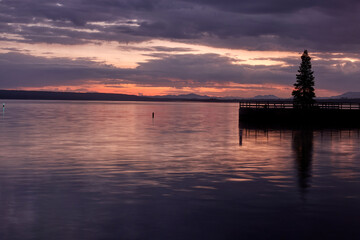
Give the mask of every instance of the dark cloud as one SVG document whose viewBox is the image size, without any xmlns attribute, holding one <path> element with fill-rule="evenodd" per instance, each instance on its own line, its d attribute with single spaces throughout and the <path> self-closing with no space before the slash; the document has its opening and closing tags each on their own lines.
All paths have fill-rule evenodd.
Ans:
<svg viewBox="0 0 360 240">
<path fill-rule="evenodd" d="M 171 47 L 159 46 L 145 47 L 127 46 L 119 46 L 119 49 L 127 51 L 131 51 L 136 50 L 134 51 L 151 52 L 165 52 L 169 53 L 170 52 L 193 52 L 197 50 L 195 49 L 180 47 Z"/>
<path fill-rule="evenodd" d="M 177 80 L 175 84 L 181 83 L 188 86 L 194 85 L 197 86 L 203 86 L 207 84 L 216 83 L 224 84 L 232 82 L 237 83 L 256 83 L 260 84 L 268 82 L 287 84 L 288 82 L 288 78 L 284 73 L 282 68 L 278 66 L 274 67 L 264 66 L 238 65 L 233 64 L 233 59 L 227 57 L 223 57 L 216 54 L 202 54 L 198 55 L 190 54 L 184 54 L 182 55 L 157 55 L 161 58 L 151 60 L 140 65 L 137 69 L 140 73 L 147 73 L 156 79 L 175 79 Z"/>
<path fill-rule="evenodd" d="M 184 52 L 197 51 L 195 50 L 190 48 L 176 47 L 169 47 L 159 46 L 155 46 L 151 48 L 155 51 L 162 52 Z"/>
<path fill-rule="evenodd" d="M 22 1 L 4 0 L 0 2 L 0 28 L 3 32 L 20 35 L 23 39 L 17 41 L 56 43 L 67 44 L 82 43 L 93 40 L 107 40 L 123 42 L 138 42 L 157 38 L 182 41 L 190 41 L 194 43 L 225 47 L 264 50 L 291 50 L 307 48 L 312 50 L 336 52 L 338 51 L 351 52 L 360 50 L 360 31 L 358 23 L 360 19 L 360 2 L 356 0 L 341 1 L 337 0 L 309 0 L 299 1 L 277 0 L 253 0 L 249 1 L 227 0 L 222 1 L 214 0 L 89 0 L 63 0 L 59 1 L 47 0 Z"/>
<path fill-rule="evenodd" d="M 317 8 L 329 11 L 338 11 L 341 9 L 351 9 L 357 1 L 355 0 L 350 0 L 345 2 L 336 0 L 307 0 L 299 1 L 277 0 L 255 0 L 249 1 L 227 0 L 218 1 L 216 0 L 185 0 L 185 1 L 198 4 L 210 6 L 227 11 L 240 13 L 263 14 L 282 14 L 297 12 L 306 9 L 313 8 Z"/>
<path fill-rule="evenodd" d="M 72 60 L 64 58 L 54 58 L 36 57 L 14 52 L 9 53 L 0 54 L 0 73 L 1 79 L 0 84 L 0 88 L 5 89 L 24 87 L 64 86 L 72 86 L 80 85 L 87 82 L 92 79 L 96 82 L 105 79 L 111 78 L 115 76 L 116 69 L 110 66 L 93 62 L 89 60 L 80 59 L 76 60 Z"/>
<path fill-rule="evenodd" d="M 315 61 L 312 63 L 317 65 L 314 67 L 316 79 L 316 86 L 321 88 L 335 90 L 343 92 L 352 91 L 358 91 L 360 88 L 360 62 L 338 61 L 334 61 L 330 66 L 330 61 Z"/>
</svg>

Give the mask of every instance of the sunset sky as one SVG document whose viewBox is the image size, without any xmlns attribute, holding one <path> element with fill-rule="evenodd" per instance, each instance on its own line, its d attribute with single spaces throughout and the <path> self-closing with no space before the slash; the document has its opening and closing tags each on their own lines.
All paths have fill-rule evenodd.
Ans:
<svg viewBox="0 0 360 240">
<path fill-rule="evenodd" d="M 306 0 L 300 1 L 276 0 L 92 0 L 0 0 L 0 89 L 12 89 L 119 93 L 141 95 L 158 95 L 195 93 L 200 95 L 219 96 L 248 97 L 271 94 L 281 97 L 290 97 L 301 55 L 304 49 L 308 49 L 312 62 L 315 79 L 316 94 L 321 97 L 338 95 L 350 91 L 360 91 L 360 4 L 359 0 Z"/>
</svg>

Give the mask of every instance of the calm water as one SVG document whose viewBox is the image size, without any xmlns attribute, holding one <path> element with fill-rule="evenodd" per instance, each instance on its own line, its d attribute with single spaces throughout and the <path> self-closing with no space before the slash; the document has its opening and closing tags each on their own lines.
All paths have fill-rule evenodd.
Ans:
<svg viewBox="0 0 360 240">
<path fill-rule="evenodd" d="M 346 130 L 301 131 L 297 130 L 268 130 L 242 129 L 242 139 L 239 135 L 237 104 L 209 103 L 95 102 L 46 101 L 5 101 L 7 109 L 0 119 L 0 239 L 163 239 L 360 239 L 360 134 L 358 129 Z M 155 112 L 155 120 L 151 118 L 151 112 Z"/>
</svg>

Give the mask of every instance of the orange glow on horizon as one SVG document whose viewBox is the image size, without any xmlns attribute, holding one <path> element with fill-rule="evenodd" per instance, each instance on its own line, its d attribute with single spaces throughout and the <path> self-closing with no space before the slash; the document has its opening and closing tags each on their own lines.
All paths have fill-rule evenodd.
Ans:
<svg viewBox="0 0 360 240">
<path fill-rule="evenodd" d="M 160 87 L 144 86 L 133 84 L 125 84 L 117 85 L 116 87 L 97 84 L 93 84 L 77 86 L 62 86 L 50 87 L 34 88 L 30 87 L 24 88 L 18 88 L 18 90 L 50 91 L 69 92 L 91 92 L 104 93 L 123 94 L 143 96 L 177 95 L 195 93 L 199 95 L 206 95 L 212 97 L 242 97 L 244 98 L 253 97 L 257 95 L 269 95 L 269 90 L 271 95 L 273 95 L 284 98 L 288 98 L 291 97 L 292 88 L 286 85 L 266 84 L 245 84 L 231 83 L 227 85 L 221 85 L 217 83 L 213 86 L 203 87 L 185 87 L 181 88 L 167 87 Z M 323 89 L 316 89 L 317 97 L 330 96 L 339 94 L 339 92 Z"/>
</svg>

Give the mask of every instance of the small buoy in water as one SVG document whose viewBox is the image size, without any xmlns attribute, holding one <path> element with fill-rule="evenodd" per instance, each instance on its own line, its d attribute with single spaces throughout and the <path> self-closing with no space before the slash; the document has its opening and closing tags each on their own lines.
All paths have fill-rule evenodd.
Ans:
<svg viewBox="0 0 360 240">
<path fill-rule="evenodd" d="M 154 114 L 155 115 L 153 111 L 152 113 L 152 118 L 154 118 Z"/>
<path fill-rule="evenodd" d="M 5 109 L 5 103 L 3 103 L 3 112 Z"/>
</svg>

